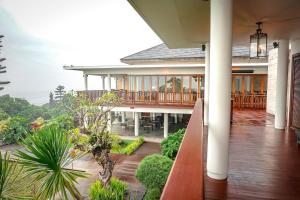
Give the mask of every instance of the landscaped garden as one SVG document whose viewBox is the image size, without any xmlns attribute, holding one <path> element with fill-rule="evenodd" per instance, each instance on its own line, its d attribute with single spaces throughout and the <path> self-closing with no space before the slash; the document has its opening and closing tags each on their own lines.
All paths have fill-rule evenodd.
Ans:
<svg viewBox="0 0 300 200">
<path fill-rule="evenodd" d="M 145 189 L 145 194 L 140 197 L 134 196 L 134 192 L 130 191 L 130 184 L 113 176 L 113 171 L 118 162 L 113 155 L 122 155 L 125 159 L 130 157 L 145 142 L 143 137 L 132 139 L 122 139 L 119 135 L 108 132 L 107 128 L 109 119 L 108 114 L 111 109 L 121 103 L 121 99 L 113 93 L 107 93 L 95 102 L 91 102 L 87 98 L 70 94 L 66 94 L 63 99 L 53 105 L 35 106 L 22 99 L 12 98 L 7 95 L 0 97 L 0 141 L 3 148 L 15 143 L 17 147 L 11 155 L 2 151 L 0 161 L 0 199 L 87 199 L 82 193 L 88 194 L 88 199 L 97 200 L 106 200 L 139 199 L 154 200 L 159 199 L 185 131 L 184 129 L 172 134 L 161 143 L 161 154 L 147 155 L 139 164 L 136 171 L 136 177 Z M 98 166 L 95 174 L 90 174 L 88 170 L 72 168 L 74 163 L 79 160 L 83 162 L 86 155 L 90 155 Z M 79 188 L 81 180 L 88 179 L 93 175 L 97 177 L 83 190 Z"/>
</svg>

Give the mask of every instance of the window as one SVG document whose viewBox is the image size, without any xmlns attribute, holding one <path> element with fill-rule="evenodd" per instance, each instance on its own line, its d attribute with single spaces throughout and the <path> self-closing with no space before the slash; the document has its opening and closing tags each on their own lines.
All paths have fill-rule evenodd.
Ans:
<svg viewBox="0 0 300 200">
<path fill-rule="evenodd" d="M 165 81 L 165 76 L 159 76 L 159 92 L 165 92 L 165 86 L 166 88 Z"/>
</svg>

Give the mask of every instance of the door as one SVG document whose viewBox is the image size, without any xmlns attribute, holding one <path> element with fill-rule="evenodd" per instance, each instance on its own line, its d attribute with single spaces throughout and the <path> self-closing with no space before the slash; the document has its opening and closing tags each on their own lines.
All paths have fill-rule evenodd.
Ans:
<svg viewBox="0 0 300 200">
<path fill-rule="evenodd" d="M 296 128 L 300 128 L 300 53 L 298 54 L 293 55 L 293 61 L 292 66 L 293 64 L 292 73 L 292 83 L 291 102 L 291 123 L 292 127 Z"/>
</svg>

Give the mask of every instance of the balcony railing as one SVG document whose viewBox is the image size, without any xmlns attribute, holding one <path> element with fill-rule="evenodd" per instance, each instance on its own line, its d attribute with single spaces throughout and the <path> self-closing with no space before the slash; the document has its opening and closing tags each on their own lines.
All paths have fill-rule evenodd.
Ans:
<svg viewBox="0 0 300 200">
<path fill-rule="evenodd" d="M 200 200 L 204 198 L 204 182 L 203 159 L 203 102 L 200 98 L 195 104 L 194 109 L 192 114 L 185 134 L 176 158 L 163 191 L 161 198 L 161 200 L 172 200 L 195 199 Z"/>
<path fill-rule="evenodd" d="M 193 106 L 198 98 L 202 98 L 204 96 L 199 93 L 185 92 L 160 92 L 156 91 L 148 92 L 141 92 L 143 91 L 138 92 L 134 92 L 123 90 L 115 90 L 112 92 L 116 92 L 119 96 L 123 98 L 125 104 L 153 104 L 172 105 L 177 104 Z M 107 91 L 99 90 L 89 90 L 85 91 L 79 91 L 78 94 L 84 94 L 90 99 L 94 101 L 95 100 L 102 96 Z"/>
<path fill-rule="evenodd" d="M 124 104 L 142 104 L 165 105 L 182 105 L 193 106 L 198 98 L 203 98 L 203 93 L 183 92 L 160 92 L 156 91 L 148 92 L 142 91 L 138 92 L 134 92 L 125 90 L 112 90 L 124 99 Z M 250 95 L 236 94 L 232 94 L 232 98 L 233 108 L 246 109 L 244 108 L 257 109 L 266 109 L 266 102 L 267 96 L 264 94 L 256 94 Z M 103 95 L 107 91 L 101 90 L 88 90 L 86 91 L 80 91 L 77 93 L 86 95 L 89 98 L 94 101 Z"/>
<path fill-rule="evenodd" d="M 236 108 L 243 109 L 247 108 L 256 109 L 265 109 L 266 107 L 267 96 L 264 94 L 243 95 L 241 94 L 233 94 L 232 97 L 233 103 L 233 107 Z"/>
</svg>

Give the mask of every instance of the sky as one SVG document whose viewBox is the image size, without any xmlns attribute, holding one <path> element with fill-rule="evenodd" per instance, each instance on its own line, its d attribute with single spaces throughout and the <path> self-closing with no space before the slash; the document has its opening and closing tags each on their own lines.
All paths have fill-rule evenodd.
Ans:
<svg viewBox="0 0 300 200">
<path fill-rule="evenodd" d="M 120 58 L 142 50 L 162 43 L 161 41 L 131 6 L 126 0 L 25 0 L 0 0 L 0 33 L 6 37 L 1 41 L 3 46 L 0 57 L 5 57 L 7 60 L 1 64 L 7 66 L 7 74 L 0 74 L 0 81 L 8 80 L 12 82 L 8 85 L 6 85 L 4 90 L 0 91 L 0 95 L 8 94 L 14 97 L 19 97 L 24 98 L 35 104 L 40 105 L 48 102 L 49 98 L 49 92 L 54 90 L 57 85 L 64 85 L 67 90 L 82 90 L 84 85 L 82 72 L 62 70 L 64 65 L 107 65 L 120 64 Z M 92 89 L 100 89 L 100 77 L 93 77 L 89 79 L 89 87 Z"/>
</svg>

